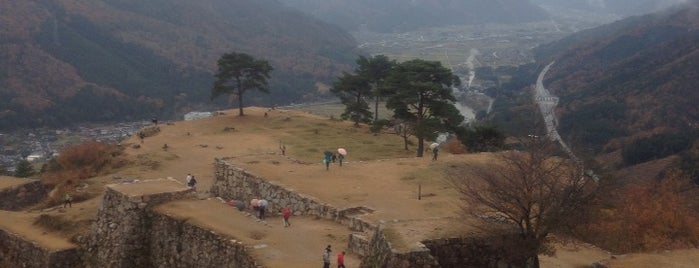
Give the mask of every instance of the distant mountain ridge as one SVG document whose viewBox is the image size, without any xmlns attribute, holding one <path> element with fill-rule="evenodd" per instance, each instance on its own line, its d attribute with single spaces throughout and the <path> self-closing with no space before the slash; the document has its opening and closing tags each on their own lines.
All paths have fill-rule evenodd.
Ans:
<svg viewBox="0 0 699 268">
<path fill-rule="evenodd" d="M 607 13 L 616 14 L 624 17 L 634 15 L 653 13 L 672 6 L 682 4 L 692 0 L 583 0 L 579 1 L 563 0 L 531 0 L 536 4 L 549 8 L 561 10 L 576 10 L 592 12 Z"/>
<path fill-rule="evenodd" d="M 634 141 L 656 135 L 692 134 L 699 126 L 699 59 L 699 4 L 695 3 L 651 15 L 629 18 L 612 24 L 578 33 L 557 42 L 542 46 L 537 49 L 537 60 L 543 65 L 555 61 L 545 80 L 546 87 L 560 98 L 558 113 L 560 121 L 559 129 L 564 137 L 581 144 L 591 145 L 608 152 L 620 149 Z M 697 138 L 692 136 L 689 141 L 689 147 Z"/>
<path fill-rule="evenodd" d="M 209 95 L 217 60 L 223 53 L 233 51 L 244 52 L 270 61 L 275 68 L 270 83 L 272 95 L 251 94 L 245 103 L 271 105 L 313 99 L 316 83 L 330 81 L 343 70 L 349 69 L 355 57 L 355 40 L 345 31 L 282 5 L 274 0 L 239 1 L 219 0 L 91 0 L 81 1 L 59 0 L 1 1 L 0 4 L 0 89 L 0 129 L 18 127 L 59 126 L 72 122 L 121 121 L 158 116 L 165 117 L 203 107 L 213 107 Z M 226 100 L 217 100 L 219 108 Z"/>
<path fill-rule="evenodd" d="M 414 30 L 421 27 L 429 27 L 460 24 L 508 23 L 515 23 L 545 20 L 549 17 L 544 10 L 526 0 L 386 0 L 280 0 L 283 3 L 350 30 L 366 29 L 379 32 L 400 32 Z"/>
</svg>

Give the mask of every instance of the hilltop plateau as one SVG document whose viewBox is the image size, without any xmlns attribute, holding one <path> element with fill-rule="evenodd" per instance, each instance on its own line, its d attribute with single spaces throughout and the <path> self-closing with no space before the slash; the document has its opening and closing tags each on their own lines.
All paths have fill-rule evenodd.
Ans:
<svg viewBox="0 0 699 268">
<path fill-rule="evenodd" d="M 495 158 L 491 153 L 453 155 L 445 152 L 438 161 L 413 157 L 414 151 L 404 151 L 400 137 L 391 133 L 371 134 L 366 127 L 354 127 L 352 123 L 298 111 L 260 108 L 246 108 L 246 116 L 240 117 L 233 110 L 219 112 L 213 117 L 191 121 L 178 121 L 158 125 L 159 131 L 148 136 L 141 142 L 136 136 L 121 143 L 124 165 L 90 179 L 75 182 L 70 190 L 80 197 L 70 208 L 31 209 L 19 212 L 1 211 L 0 226 L 49 248 L 58 249 L 75 246 L 74 242 L 90 228 L 103 201 L 104 187 L 122 188 L 128 193 L 166 191 L 171 188 L 184 188 L 185 175 L 192 174 L 197 178 L 198 198 L 163 204 L 156 210 L 245 243 L 256 258 L 268 267 L 309 267 L 318 263 L 319 250 L 331 243 L 336 251 L 345 248 L 350 231 L 343 225 L 314 217 L 291 217 L 292 227 L 284 228 L 276 211 L 270 211 L 270 218 L 265 222 L 260 222 L 211 196 L 208 190 L 213 182 L 214 158 L 223 159 L 257 176 L 337 207 L 367 207 L 361 218 L 370 223 L 386 222 L 391 229 L 393 245 L 397 250 L 409 250 L 416 241 L 467 234 L 474 232 L 461 212 L 459 195 L 444 180 L 443 170 L 459 164 L 485 165 Z M 581 267 L 610 257 L 609 253 L 584 244 L 560 244 L 556 257 L 542 257 L 542 267 Z M 334 150 L 339 146 L 347 148 L 348 156 L 343 166 L 332 164 L 327 171 L 320 160 L 325 150 Z M 646 257 L 636 255 L 604 262 L 613 267 L 635 267 Z M 673 254 L 664 254 L 655 260 L 682 265 L 697 259 L 695 251 L 684 251 L 682 260 L 671 260 Z M 40 218 L 54 218 L 63 225 L 33 225 Z M 347 267 L 358 267 L 359 257 L 350 253 Z M 134 183 L 165 179 L 168 183 Z M 280 150 L 280 144 L 286 148 L 284 156 Z M 17 181 L 7 181 L 7 186 L 15 185 Z"/>
</svg>

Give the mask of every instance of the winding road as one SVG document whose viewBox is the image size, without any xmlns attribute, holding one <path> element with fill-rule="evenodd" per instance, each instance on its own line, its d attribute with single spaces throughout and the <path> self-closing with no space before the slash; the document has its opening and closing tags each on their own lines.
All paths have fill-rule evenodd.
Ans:
<svg viewBox="0 0 699 268">
<path fill-rule="evenodd" d="M 578 158 L 573 153 L 564 141 L 563 141 L 556 128 L 558 125 L 558 121 L 555 115 L 555 109 L 559 102 L 559 98 L 551 94 L 543 85 L 543 80 L 550 67 L 556 62 L 554 61 L 547 65 L 540 73 L 537 80 L 534 95 L 534 99 L 538 106 L 543 118 L 549 139 L 558 142 L 571 159 L 578 161 Z"/>
</svg>

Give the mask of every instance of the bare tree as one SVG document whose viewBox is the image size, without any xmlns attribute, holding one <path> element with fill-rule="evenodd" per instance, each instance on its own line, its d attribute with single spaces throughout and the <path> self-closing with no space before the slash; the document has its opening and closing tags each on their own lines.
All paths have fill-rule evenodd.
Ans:
<svg viewBox="0 0 699 268">
<path fill-rule="evenodd" d="M 547 236 L 574 223 L 574 215 L 580 213 L 590 199 L 597 183 L 592 179 L 585 177 L 580 163 L 559 157 L 552 156 L 553 146 L 547 139 L 529 139 L 522 142 L 524 149 L 502 152 L 497 155 L 498 160 L 485 165 L 456 167 L 450 171 L 449 180 L 462 195 L 464 202 L 464 211 L 478 220 L 475 226 L 490 236 L 512 236 L 505 249 L 510 262 L 518 267 L 539 267 L 538 255 L 544 253 L 552 253 Z"/>
</svg>

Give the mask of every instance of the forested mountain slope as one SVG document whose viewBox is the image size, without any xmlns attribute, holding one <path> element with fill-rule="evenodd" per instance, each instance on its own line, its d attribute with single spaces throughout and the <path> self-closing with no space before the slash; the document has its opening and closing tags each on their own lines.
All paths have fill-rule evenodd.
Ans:
<svg viewBox="0 0 699 268">
<path fill-rule="evenodd" d="M 651 13 L 676 5 L 688 2 L 694 0 L 590 0 L 582 1 L 560 0 L 531 0 L 536 4 L 541 5 L 548 9 L 559 10 L 575 10 L 592 12 L 616 14 L 622 16 L 626 16 Z"/>
<path fill-rule="evenodd" d="M 556 61 L 546 77 L 546 87 L 561 99 L 557 113 L 560 121 L 559 129 L 563 136 L 575 143 L 607 152 L 621 150 L 626 163 L 631 164 L 659 158 L 690 149 L 696 140 L 699 126 L 699 36 L 699 9 L 695 3 L 683 7 L 645 16 L 629 18 L 609 25 L 581 32 L 570 37 L 538 48 L 537 53 L 540 66 Z"/>
<path fill-rule="evenodd" d="M 217 60 L 224 52 L 244 52 L 259 58 L 269 60 L 275 69 L 272 75 L 271 96 L 251 95 L 249 104 L 282 104 L 313 96 L 316 82 L 328 82 L 350 65 L 355 57 L 355 40 L 341 29 L 284 6 L 275 0 L 200 0 L 196 1 L 182 0 L 24 0 L 20 1 L 0 1 L 0 115 L 0 130 L 15 127 L 55 126 L 84 121 L 120 121 L 153 116 L 167 117 L 193 109 L 212 105 L 209 95 Z M 226 102 L 220 99 L 219 106 Z"/>
</svg>

